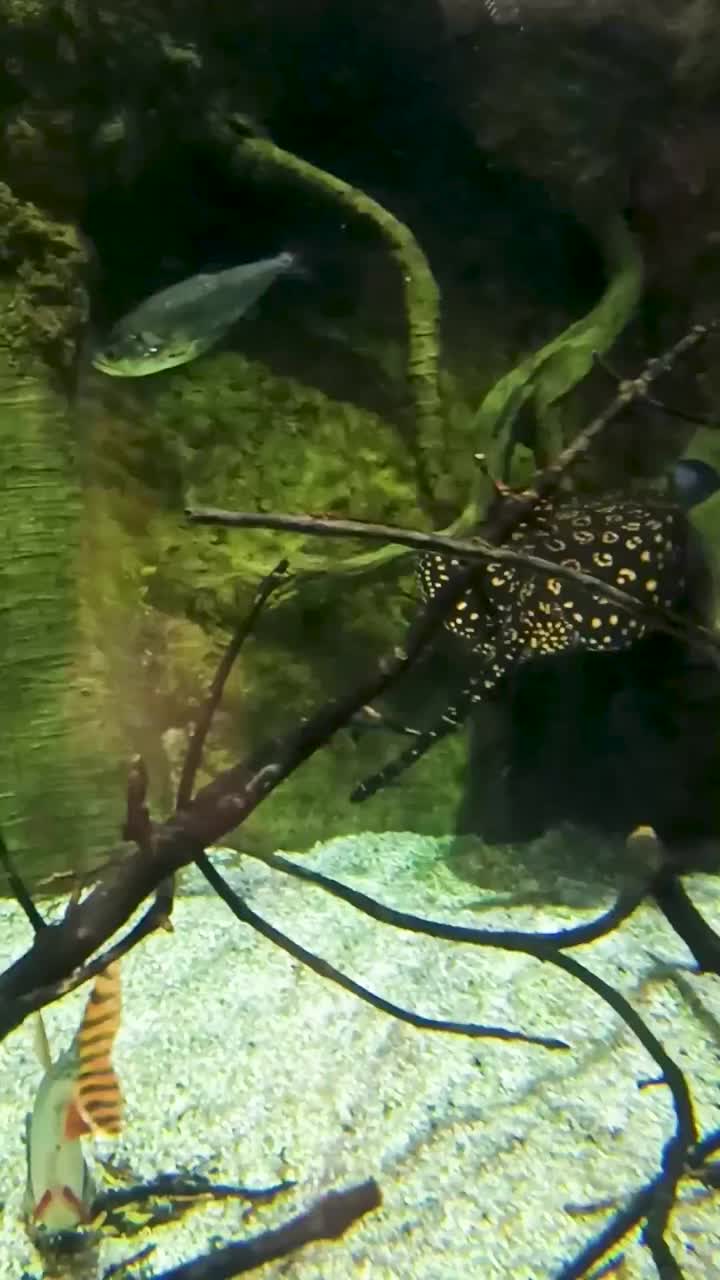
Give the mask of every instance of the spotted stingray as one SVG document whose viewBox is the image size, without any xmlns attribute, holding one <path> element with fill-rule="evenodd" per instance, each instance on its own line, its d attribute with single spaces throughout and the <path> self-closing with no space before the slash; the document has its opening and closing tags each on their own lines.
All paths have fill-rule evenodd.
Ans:
<svg viewBox="0 0 720 1280">
<path fill-rule="evenodd" d="M 466 719 L 474 704 L 484 701 L 516 666 L 534 657 L 577 650 L 611 653 L 628 649 L 648 631 L 648 622 L 621 609 L 597 591 L 569 579 L 516 564 L 491 560 L 480 565 L 477 582 L 462 595 L 444 626 L 459 641 L 469 676 L 455 703 L 447 707 L 437 723 L 414 737 L 411 747 L 356 788 L 351 799 L 361 802 L 388 784 Z M 509 538 L 512 548 L 592 576 L 627 593 L 639 603 L 667 608 L 686 607 L 698 583 L 698 538 L 678 500 L 654 496 L 614 495 L 596 499 L 565 498 L 555 502 L 542 501 Z M 417 577 L 423 598 L 430 601 L 466 563 L 435 553 L 421 557 Z"/>
</svg>

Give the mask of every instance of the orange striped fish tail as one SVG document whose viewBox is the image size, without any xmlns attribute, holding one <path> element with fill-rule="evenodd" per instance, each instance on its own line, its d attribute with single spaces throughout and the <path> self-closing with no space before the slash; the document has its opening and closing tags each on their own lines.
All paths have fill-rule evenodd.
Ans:
<svg viewBox="0 0 720 1280">
<path fill-rule="evenodd" d="M 122 1096 L 119 1081 L 111 1062 L 111 1052 L 121 1017 L 120 967 L 118 962 L 114 962 L 97 977 L 86 1006 L 84 1017 L 76 1039 L 79 1067 L 76 1098 L 79 1111 L 87 1120 L 91 1128 L 113 1135 L 120 1132 L 122 1124 Z"/>
</svg>

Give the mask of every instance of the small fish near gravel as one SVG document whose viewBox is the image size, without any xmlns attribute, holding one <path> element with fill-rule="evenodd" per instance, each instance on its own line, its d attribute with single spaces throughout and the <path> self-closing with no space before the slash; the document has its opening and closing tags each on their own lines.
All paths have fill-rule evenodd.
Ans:
<svg viewBox="0 0 720 1280">
<path fill-rule="evenodd" d="M 31 1114 L 26 1119 L 27 1178 L 25 1212 L 31 1237 L 38 1239 L 74 1230 L 90 1221 L 95 1190 L 81 1147 L 82 1136 L 102 1134 L 117 1136 L 122 1125 L 122 1100 L 119 1082 L 111 1063 L 111 1051 L 121 1016 L 120 968 L 116 962 L 96 977 L 79 1029 L 68 1049 L 52 1062 L 42 1017 L 37 1015 L 36 1049 L 45 1071 L 36 1094 Z"/>
</svg>

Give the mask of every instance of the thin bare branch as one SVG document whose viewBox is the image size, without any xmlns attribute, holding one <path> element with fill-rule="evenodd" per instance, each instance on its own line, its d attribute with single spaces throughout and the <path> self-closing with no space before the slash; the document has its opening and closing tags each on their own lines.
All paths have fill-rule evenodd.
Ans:
<svg viewBox="0 0 720 1280">
<path fill-rule="evenodd" d="M 141 853 L 150 861 L 154 856 L 153 828 L 147 803 L 148 775 L 144 760 L 139 754 L 132 759 L 128 776 L 126 800 L 126 818 L 122 832 L 123 838 L 134 842 Z M 174 901 L 174 876 L 169 876 L 162 880 L 156 890 L 154 909 L 150 917 L 154 928 L 162 928 L 170 933 L 174 930 L 171 919 Z"/>
<path fill-rule="evenodd" d="M 236 917 L 250 926 L 275 945 L 322 977 L 334 983 L 380 1011 L 419 1029 L 461 1035 L 472 1038 L 487 1038 L 526 1043 L 553 1050 L 569 1049 L 567 1042 L 554 1038 L 529 1035 L 493 1025 L 468 1023 L 426 1017 L 388 1001 L 350 978 L 332 965 L 300 945 L 266 921 L 250 908 L 246 902 L 236 894 L 206 856 L 202 855 L 195 861 L 198 868 Z"/>
<path fill-rule="evenodd" d="M 669 372 L 678 361 L 697 347 L 720 328 L 720 320 L 706 324 L 697 324 L 663 354 L 647 362 L 640 375 L 635 379 L 620 381 L 615 399 L 547 466 L 537 473 L 527 493 L 527 501 L 532 494 L 543 495 L 558 483 L 562 475 L 590 452 L 610 423 L 636 402 L 646 398 L 650 388 L 657 380 Z"/>
<path fill-rule="evenodd" d="M 330 1192 L 323 1196 L 307 1211 L 297 1216 L 278 1228 L 264 1232 L 256 1237 L 214 1250 L 192 1261 L 158 1274 L 153 1280 L 227 1280 L 231 1277 L 257 1269 L 269 1262 L 290 1255 L 310 1242 L 339 1238 L 365 1214 L 380 1207 L 382 1198 L 378 1184 L 371 1179 L 344 1191 Z"/>
<path fill-rule="evenodd" d="M 150 857 L 152 853 L 152 828 L 147 802 L 148 776 L 145 762 L 139 754 L 132 759 L 128 775 L 126 801 L 126 819 L 122 830 L 123 839 L 132 841 Z"/>
<path fill-rule="evenodd" d="M 571 929 L 565 929 L 544 933 L 527 933 L 518 931 L 481 929 L 425 919 L 390 907 L 353 888 L 308 867 L 278 855 L 250 851 L 245 854 L 282 873 L 319 887 L 378 921 L 405 930 L 449 941 L 527 952 L 542 960 L 548 951 L 559 950 L 588 944 L 606 935 L 631 916 L 650 891 L 650 883 L 639 881 L 625 887 L 611 908 L 595 920 Z"/>
<path fill-rule="evenodd" d="M 277 513 L 231 512 L 204 508 L 187 510 L 186 515 L 194 523 L 250 528 L 283 529 L 322 537 L 361 538 L 374 542 L 395 543 L 420 551 L 437 550 L 470 563 L 491 562 L 512 564 L 573 582 L 616 604 L 619 609 L 645 620 L 656 628 L 715 655 L 720 654 L 720 638 L 708 628 L 692 623 L 670 610 L 644 604 L 626 592 L 594 576 L 540 556 L 493 544 L 483 539 L 460 539 L 369 522 Z"/>
<path fill-rule="evenodd" d="M 249 612 L 235 630 L 221 658 L 189 743 L 178 787 L 176 804 L 178 809 L 186 808 L 192 799 L 197 773 L 201 764 L 204 747 L 215 713 L 220 703 L 228 677 L 244 643 L 251 633 L 270 595 L 287 579 L 288 561 L 283 558 L 259 585 Z"/>
<path fill-rule="evenodd" d="M 6 872 L 11 889 L 34 931 L 38 932 L 46 927 L 46 923 L 34 903 L 31 895 L 24 883 L 15 866 L 8 849 L 2 832 L 0 832 L 0 860 Z"/>
</svg>

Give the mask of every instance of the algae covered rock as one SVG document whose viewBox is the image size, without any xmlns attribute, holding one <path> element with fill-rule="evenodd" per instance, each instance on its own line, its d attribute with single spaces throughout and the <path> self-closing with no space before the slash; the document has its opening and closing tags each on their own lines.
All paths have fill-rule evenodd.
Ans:
<svg viewBox="0 0 720 1280">
<path fill-rule="evenodd" d="M 2 635 L 0 647 L 0 706 L 2 715 L 0 824 L 11 847 L 20 852 L 27 872 L 57 862 L 81 865 L 92 847 L 116 834 L 120 793 L 116 792 L 118 758 L 112 723 L 102 717 L 85 665 L 78 585 L 82 550 L 83 494 L 71 413 L 41 356 L 65 364 L 84 308 L 83 270 L 86 258 L 73 228 L 57 224 L 31 206 L 15 200 L 7 188 L 0 185 L 3 227 L 0 244 L 5 269 L 2 285 L 4 323 L 0 341 L 0 488 Z"/>
</svg>

